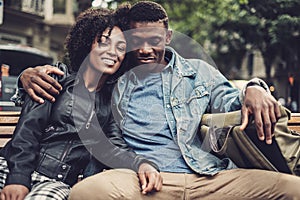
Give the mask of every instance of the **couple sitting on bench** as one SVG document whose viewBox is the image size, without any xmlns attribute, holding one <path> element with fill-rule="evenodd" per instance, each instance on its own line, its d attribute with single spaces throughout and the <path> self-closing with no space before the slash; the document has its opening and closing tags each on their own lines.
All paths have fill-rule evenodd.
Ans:
<svg viewBox="0 0 300 200">
<path fill-rule="evenodd" d="M 1 166 L 1 199 L 25 199 L 45 197 L 51 199 L 102 199 L 258 199 L 300 199 L 300 177 L 263 170 L 240 169 L 228 158 L 219 158 L 201 149 L 201 142 L 197 134 L 201 118 L 204 113 L 225 112 L 241 109 L 243 116 L 241 129 L 245 129 L 250 115 L 254 116 L 257 129 L 257 137 L 268 144 L 272 143 L 272 131 L 280 114 L 279 106 L 263 81 L 256 79 L 249 82 L 243 91 L 232 88 L 227 79 L 216 69 L 200 59 L 184 59 L 174 49 L 165 46 L 171 42 L 172 32 L 168 26 L 168 17 L 165 11 L 159 4 L 149 1 L 142 1 L 131 6 L 122 6 L 115 11 L 90 9 L 84 12 L 78 17 L 67 38 L 67 46 L 71 73 L 61 64 L 57 68 L 49 66 L 25 69 L 20 79 L 26 92 L 22 113 L 13 138 L 1 152 L 2 157 Z M 83 171 L 88 177 L 76 184 L 76 177 Z M 46 74 L 57 74 L 59 83 Z M 44 100 L 37 96 L 36 92 L 49 100 Z M 42 89 L 50 88 L 48 92 Z M 65 69 L 64 73 L 58 69 Z"/>
</svg>

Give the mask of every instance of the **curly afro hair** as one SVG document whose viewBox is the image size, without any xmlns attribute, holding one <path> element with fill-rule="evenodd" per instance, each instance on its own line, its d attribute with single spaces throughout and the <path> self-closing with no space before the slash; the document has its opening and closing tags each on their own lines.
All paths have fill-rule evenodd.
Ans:
<svg viewBox="0 0 300 200">
<path fill-rule="evenodd" d="M 96 38 L 100 38 L 103 32 L 108 28 L 112 29 L 114 26 L 118 26 L 122 31 L 128 30 L 128 24 L 127 16 L 130 6 L 126 4 L 124 4 L 115 11 L 103 8 L 99 9 L 91 8 L 84 11 L 77 17 L 76 22 L 71 28 L 66 38 L 65 44 L 67 52 L 66 56 L 70 63 L 69 69 L 76 72 L 78 71 L 82 63 L 86 57 L 90 53 L 92 45 Z"/>
</svg>

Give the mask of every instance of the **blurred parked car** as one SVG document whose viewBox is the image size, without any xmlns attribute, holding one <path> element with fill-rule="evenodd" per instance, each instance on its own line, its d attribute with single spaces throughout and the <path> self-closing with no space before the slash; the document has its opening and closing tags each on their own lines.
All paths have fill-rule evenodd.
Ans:
<svg viewBox="0 0 300 200">
<path fill-rule="evenodd" d="M 1 68 L 0 79 L 0 110 L 8 111 L 13 110 L 20 110 L 20 107 L 15 107 L 13 102 L 10 101 L 11 96 L 12 97 L 16 90 L 17 85 L 16 81 L 21 72 L 28 67 L 37 66 L 35 65 L 51 64 L 53 61 L 53 59 L 48 53 L 32 47 L 21 45 L 0 45 L 0 64 Z"/>
</svg>

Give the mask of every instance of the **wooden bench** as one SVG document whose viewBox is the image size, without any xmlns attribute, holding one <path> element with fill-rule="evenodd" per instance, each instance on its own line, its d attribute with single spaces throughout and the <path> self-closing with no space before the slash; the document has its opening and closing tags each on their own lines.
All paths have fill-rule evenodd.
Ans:
<svg viewBox="0 0 300 200">
<path fill-rule="evenodd" d="M 294 130 L 300 133 L 300 113 L 292 113 L 291 116 L 291 118 L 288 123 L 288 127 L 292 130 Z"/>
<path fill-rule="evenodd" d="M 20 112 L 21 111 L 0 111 L 0 148 L 4 146 L 11 138 L 14 130 L 19 118 Z"/>
<path fill-rule="evenodd" d="M 20 113 L 19 111 L 0 111 L 0 148 L 4 146 L 8 140 L 9 141 L 11 139 L 13 132 L 18 121 Z M 291 130 L 294 130 L 300 133 L 300 113 L 293 113 L 291 114 L 291 118 L 289 121 L 288 125 Z"/>
</svg>

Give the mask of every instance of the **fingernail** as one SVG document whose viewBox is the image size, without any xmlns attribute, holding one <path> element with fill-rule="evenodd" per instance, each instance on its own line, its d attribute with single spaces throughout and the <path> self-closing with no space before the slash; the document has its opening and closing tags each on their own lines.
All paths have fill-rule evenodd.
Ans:
<svg viewBox="0 0 300 200">
<path fill-rule="evenodd" d="M 259 139 L 263 141 L 265 139 L 264 136 L 260 136 Z"/>
<path fill-rule="evenodd" d="M 55 98 L 53 98 L 52 97 L 51 102 L 55 102 Z"/>
<path fill-rule="evenodd" d="M 43 104 L 44 102 L 43 98 L 42 100 L 41 98 L 39 101 L 40 104 Z"/>
</svg>

